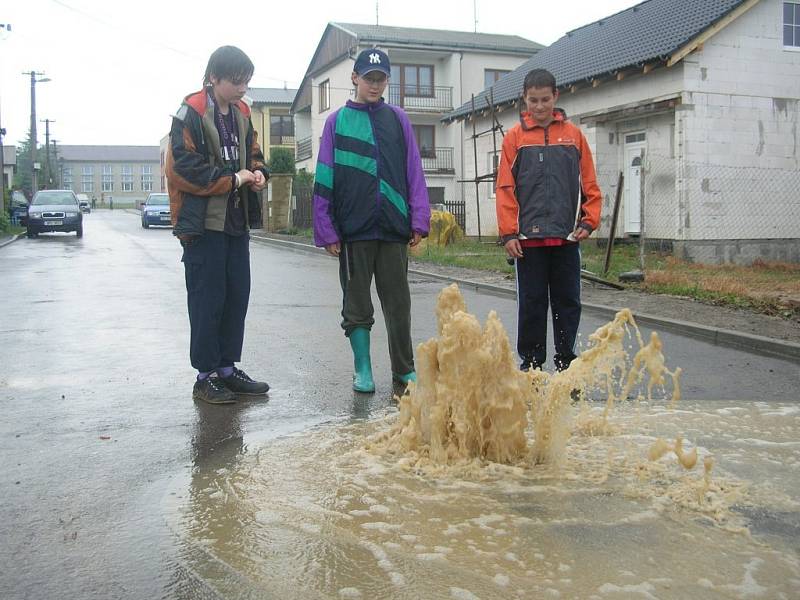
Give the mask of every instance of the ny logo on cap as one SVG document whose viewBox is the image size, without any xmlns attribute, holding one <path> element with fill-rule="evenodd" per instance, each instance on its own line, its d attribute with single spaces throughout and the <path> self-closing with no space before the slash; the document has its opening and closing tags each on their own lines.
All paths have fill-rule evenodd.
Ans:
<svg viewBox="0 0 800 600">
<path fill-rule="evenodd" d="M 369 55 L 370 63 L 373 64 L 381 64 L 380 55 L 376 53 L 373 53 Z"/>
</svg>

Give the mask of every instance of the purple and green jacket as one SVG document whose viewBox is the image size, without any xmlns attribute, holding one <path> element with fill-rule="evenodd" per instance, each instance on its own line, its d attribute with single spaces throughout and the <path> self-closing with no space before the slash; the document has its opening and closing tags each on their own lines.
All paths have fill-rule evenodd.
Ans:
<svg viewBox="0 0 800 600">
<path fill-rule="evenodd" d="M 327 118 L 323 131 L 316 170 L 313 202 L 315 243 L 318 247 L 340 242 L 375 240 L 407 243 L 413 232 L 426 236 L 430 228 L 430 205 L 418 147 L 409 119 L 402 109 L 381 101 L 373 104 L 363 104 L 350 101 Z"/>
</svg>

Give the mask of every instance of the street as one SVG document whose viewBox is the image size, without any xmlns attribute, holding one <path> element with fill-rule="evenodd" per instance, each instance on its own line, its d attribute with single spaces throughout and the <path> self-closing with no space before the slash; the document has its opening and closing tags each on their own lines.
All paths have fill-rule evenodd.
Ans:
<svg viewBox="0 0 800 600">
<path fill-rule="evenodd" d="M 324 423 L 349 423 L 384 415 L 393 395 L 384 327 L 377 300 L 372 356 L 377 392 L 374 396 L 355 395 L 350 388 L 352 357 L 339 325 L 341 301 L 336 262 L 326 257 L 251 243 L 252 284 L 242 369 L 270 383 L 269 400 L 243 402 L 229 408 L 195 404 L 191 396 L 194 373 L 188 359 L 189 330 L 180 246 L 169 229 L 142 229 L 137 212 L 97 210 L 86 216 L 83 239 L 60 233 L 20 239 L 0 250 L 0 406 L 3 416 L 0 428 L 0 541 L 0 598 L 217 598 L 193 573 L 191 553 L 164 512 L 177 482 L 234 466 L 242 457 L 279 438 L 304 433 Z M 791 363 L 662 334 L 668 367 L 683 367 L 683 399 L 701 405 L 798 402 L 800 372 Z M 443 283 L 412 277 L 413 337 L 416 344 L 436 335 L 434 305 Z M 483 322 L 489 310 L 496 310 L 507 330 L 514 330 L 516 306 L 509 299 L 465 291 L 466 307 Z M 581 328 L 583 339 L 606 321 L 585 313 Z"/>
</svg>

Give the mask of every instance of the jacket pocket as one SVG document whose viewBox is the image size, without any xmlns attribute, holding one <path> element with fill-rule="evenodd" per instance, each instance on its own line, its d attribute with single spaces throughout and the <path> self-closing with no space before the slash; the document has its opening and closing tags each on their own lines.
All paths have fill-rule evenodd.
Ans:
<svg viewBox="0 0 800 600">
<path fill-rule="evenodd" d="M 207 207 L 207 200 L 206 198 L 185 193 L 179 214 L 173 231 L 174 235 L 202 235 L 205 230 L 205 219 Z"/>
</svg>

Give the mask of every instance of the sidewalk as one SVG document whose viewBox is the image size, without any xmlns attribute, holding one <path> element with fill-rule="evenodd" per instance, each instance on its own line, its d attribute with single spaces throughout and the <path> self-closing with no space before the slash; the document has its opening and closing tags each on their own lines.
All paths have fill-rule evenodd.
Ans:
<svg viewBox="0 0 800 600">
<path fill-rule="evenodd" d="M 584 310 L 611 318 L 621 308 L 630 308 L 638 322 L 661 331 L 668 331 L 706 341 L 716 345 L 738 348 L 764 355 L 774 356 L 800 364 L 800 322 L 730 308 L 705 304 L 684 298 L 649 294 L 630 289 L 618 291 L 585 281 L 581 292 Z M 415 261 L 411 258 L 409 272 L 414 275 L 437 278 L 447 282 L 456 281 L 460 286 L 505 296 L 516 296 L 514 278 L 497 273 L 437 265 Z M 251 232 L 252 239 L 258 242 L 279 245 L 297 250 L 324 253 L 322 249 L 314 248 L 306 238 L 264 233 L 256 230 Z"/>
</svg>

